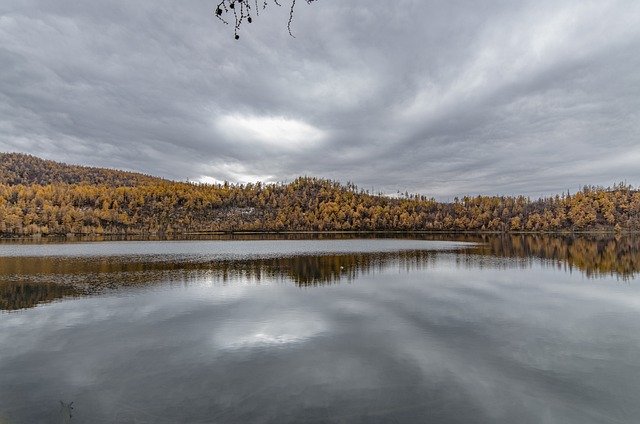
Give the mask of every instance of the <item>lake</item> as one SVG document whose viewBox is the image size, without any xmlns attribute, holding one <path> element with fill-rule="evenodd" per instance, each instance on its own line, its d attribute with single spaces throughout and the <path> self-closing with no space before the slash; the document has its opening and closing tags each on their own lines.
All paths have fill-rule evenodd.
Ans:
<svg viewBox="0 0 640 424">
<path fill-rule="evenodd" d="M 46 241 L 0 242 L 0 424 L 43 423 L 640 423 L 640 239 L 629 237 L 462 236 L 369 238 L 295 236 L 155 241 Z"/>
</svg>

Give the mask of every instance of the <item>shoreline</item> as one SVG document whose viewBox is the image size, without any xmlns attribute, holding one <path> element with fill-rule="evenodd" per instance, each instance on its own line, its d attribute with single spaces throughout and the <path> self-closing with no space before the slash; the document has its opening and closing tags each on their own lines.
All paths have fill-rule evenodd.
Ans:
<svg viewBox="0 0 640 424">
<path fill-rule="evenodd" d="M 79 239 L 113 238 L 150 239 L 185 239 L 203 237 L 264 236 L 349 236 L 353 237 L 398 236 L 459 236 L 463 235 L 472 236 L 606 236 L 614 237 L 619 236 L 640 236 L 640 230 L 624 230 L 604 229 L 602 230 L 571 230 L 549 231 L 447 231 L 421 230 L 412 231 L 398 230 L 370 231 L 297 231 L 293 230 L 273 231 L 215 231 L 207 232 L 203 231 L 178 233 L 155 232 L 141 233 L 92 233 L 88 234 L 78 233 L 56 234 L 12 235 L 0 235 L 0 240 L 6 241 L 15 240 L 32 240 L 49 239 L 56 240 Z"/>
</svg>

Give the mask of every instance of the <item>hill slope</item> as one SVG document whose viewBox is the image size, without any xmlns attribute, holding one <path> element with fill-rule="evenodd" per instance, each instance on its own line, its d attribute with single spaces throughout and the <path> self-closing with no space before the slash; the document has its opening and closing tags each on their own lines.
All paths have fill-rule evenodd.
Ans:
<svg viewBox="0 0 640 424">
<path fill-rule="evenodd" d="M 371 195 L 350 184 L 345 186 L 333 181 L 315 178 L 299 178 L 288 184 L 224 184 L 212 185 L 175 182 L 133 173 L 60 164 L 24 155 L 3 154 L 0 158 L 0 235 L 9 236 L 40 234 L 115 234 L 186 233 L 224 231 L 481 231 L 507 232 L 608 231 L 640 230 L 640 192 L 625 185 L 615 186 L 611 189 L 587 187 L 573 195 L 533 200 L 520 196 L 481 196 L 456 199 L 454 203 L 439 203 L 423 196 L 406 196 L 400 199 Z"/>
<path fill-rule="evenodd" d="M 94 185 L 106 185 L 126 187 L 132 187 L 144 185 L 158 184 L 166 180 L 137 173 L 100 168 L 71 165 L 42 159 L 29 155 L 17 153 L 0 153 L 0 184 L 11 185 L 29 185 L 33 184 L 44 185 L 63 183 L 70 184 L 84 183 Z"/>
</svg>

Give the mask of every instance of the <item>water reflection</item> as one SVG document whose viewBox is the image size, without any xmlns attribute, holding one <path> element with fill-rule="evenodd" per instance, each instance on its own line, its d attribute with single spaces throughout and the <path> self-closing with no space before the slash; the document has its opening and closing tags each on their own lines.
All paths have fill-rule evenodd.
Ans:
<svg viewBox="0 0 640 424">
<path fill-rule="evenodd" d="M 265 279 L 273 281 L 292 281 L 301 288 L 352 281 L 364 273 L 379 271 L 394 262 L 402 263 L 404 267 L 416 268 L 436 259 L 437 252 L 429 251 L 409 250 L 411 251 L 366 253 L 331 255 L 309 255 L 273 258 L 261 258 L 242 260 L 219 260 L 209 261 L 199 257 L 150 257 L 133 259 L 126 257 L 96 258 L 54 258 L 44 257 L 0 258 L 0 309 L 13 310 L 31 307 L 65 297 L 100 294 L 106 290 L 148 285 L 158 282 L 183 284 L 206 281 L 211 284 L 224 284 L 241 281 L 251 281 L 258 284 Z"/>
<path fill-rule="evenodd" d="M 634 279 L 640 271 L 640 237 L 636 235 L 559 235 L 533 235 L 529 234 L 509 235 L 496 235 L 490 234 L 480 235 L 464 234 L 456 235 L 423 235 L 424 240 L 443 240 L 476 243 L 476 247 L 463 252 L 476 258 L 459 259 L 461 265 L 466 261 L 474 261 L 468 266 L 492 266 L 506 268 L 528 268 L 540 259 L 547 265 L 570 271 L 576 270 L 591 278 L 613 276 L 626 280 Z M 507 261 L 501 259 L 514 259 Z"/>
<path fill-rule="evenodd" d="M 58 299 L 80 295 L 80 290 L 72 286 L 53 283 L 0 283 L 0 309 L 9 311 L 33 307 L 40 303 L 47 303 Z"/>
<path fill-rule="evenodd" d="M 595 236 L 556 236 L 526 235 L 511 235 L 513 236 L 469 238 L 465 240 L 479 242 L 483 245 L 476 251 L 482 255 L 489 255 L 499 257 L 528 259 L 532 257 L 544 259 L 548 263 L 554 263 L 562 265 L 570 270 L 576 269 L 584 272 L 587 277 L 594 277 L 615 275 L 627 279 L 635 277 L 640 270 L 640 238 L 628 236 L 611 237 Z"/>
<path fill-rule="evenodd" d="M 49 257 L 0 259 L 0 277 L 5 284 L 53 283 L 71 287 L 105 287 L 106 295 L 70 300 L 0 315 L 0 414 L 12 424 L 60 422 L 60 400 L 73 403 L 73 422 L 82 423 L 348 423 L 562 423 L 573 424 L 636 423 L 640 412 L 639 310 L 640 288 L 637 284 L 618 284 L 601 273 L 598 280 L 557 270 L 534 253 L 510 256 L 490 244 L 443 252 L 417 249 L 208 260 L 206 255 Z"/>
<path fill-rule="evenodd" d="M 265 278 L 293 282 L 301 288 L 352 281 L 364 273 L 379 272 L 386 266 L 393 264 L 407 270 L 414 270 L 433 266 L 440 258 L 450 256 L 452 251 L 425 250 L 413 249 L 409 250 L 336 254 L 313 254 L 277 257 L 252 257 L 248 259 L 212 259 L 210 255 L 169 254 L 75 257 L 45 256 L 0 257 L 0 310 L 14 310 L 32 307 L 62 298 L 97 294 L 110 289 L 148 285 L 160 281 L 187 282 L 205 280 L 215 283 L 224 284 L 230 281 L 248 280 L 258 283 Z M 537 263 L 568 271 L 578 270 L 591 279 L 611 275 L 626 280 L 634 278 L 640 270 L 640 237 L 558 237 L 523 235 L 517 236 L 462 236 L 456 237 L 456 241 L 472 242 L 476 245 L 455 250 L 455 262 L 458 267 L 479 268 L 526 269 Z"/>
</svg>

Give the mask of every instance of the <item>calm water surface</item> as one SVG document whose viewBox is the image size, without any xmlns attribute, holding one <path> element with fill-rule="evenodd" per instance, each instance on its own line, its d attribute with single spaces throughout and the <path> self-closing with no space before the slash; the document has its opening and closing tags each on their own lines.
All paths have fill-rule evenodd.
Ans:
<svg viewBox="0 0 640 424">
<path fill-rule="evenodd" d="M 594 239 L 515 237 L 487 237 L 440 241 L 388 239 L 350 240 L 235 240 L 0 244 L 0 423 L 518 423 L 640 423 L 640 242 L 634 238 Z M 66 413 L 72 401 L 72 418 Z"/>
</svg>

